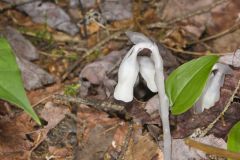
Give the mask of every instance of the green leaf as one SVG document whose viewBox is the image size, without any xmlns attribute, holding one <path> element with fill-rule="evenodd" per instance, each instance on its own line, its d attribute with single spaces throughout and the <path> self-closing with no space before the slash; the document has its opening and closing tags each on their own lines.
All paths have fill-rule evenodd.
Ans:
<svg viewBox="0 0 240 160">
<path fill-rule="evenodd" d="M 240 122 L 237 123 L 233 126 L 228 134 L 227 145 L 227 149 L 230 151 L 235 152 L 239 152 L 240 154 Z"/>
<path fill-rule="evenodd" d="M 9 44 L 5 38 L 0 37 L 0 99 L 6 100 L 7 101 L 21 108 L 27 113 L 39 124 L 41 124 L 40 120 L 32 108 L 29 102 L 25 92 L 21 76 L 20 71 L 16 62 L 16 60 L 11 48 Z"/>
<path fill-rule="evenodd" d="M 192 60 L 184 64 L 179 67 L 174 71 L 172 73 L 167 79 L 166 82 L 166 91 L 170 101 L 171 108 L 172 114 L 177 115 L 185 112 L 189 109 L 190 109 L 200 96 L 205 86 L 212 69 L 213 65 L 217 62 L 219 57 L 215 55 L 207 55 L 209 56 L 204 56 L 200 58 Z"/>
</svg>

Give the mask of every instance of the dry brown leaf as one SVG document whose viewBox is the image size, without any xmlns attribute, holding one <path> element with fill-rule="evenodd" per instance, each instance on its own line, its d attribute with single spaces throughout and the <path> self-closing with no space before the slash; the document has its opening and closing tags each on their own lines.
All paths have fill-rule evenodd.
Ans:
<svg viewBox="0 0 240 160">
<path fill-rule="evenodd" d="M 20 5 L 17 7 L 16 8 L 21 11 L 23 11 L 31 17 L 33 21 L 34 21 L 37 23 L 45 23 L 54 28 L 65 32 L 73 36 L 74 35 L 78 33 L 79 29 L 74 23 L 72 23 L 70 18 L 68 14 L 60 7 L 53 3 L 49 2 L 48 2 L 34 1 L 36 2 L 29 3 L 23 4 L 25 5 Z M 6 2 L 11 4 L 20 3 L 23 1 L 15 0 L 3 0 Z M 30 0 L 25 0 L 25 2 L 28 1 Z"/>
<path fill-rule="evenodd" d="M 17 58 L 17 62 L 21 71 L 23 80 L 24 82 L 24 86 L 27 90 L 31 90 L 43 87 L 45 85 L 54 83 L 54 77 L 44 70 L 40 68 L 40 67 L 33 63 L 22 58 Z"/>
<path fill-rule="evenodd" d="M 163 154 L 159 147 L 152 139 L 148 134 L 144 135 L 138 135 L 135 140 L 131 139 L 129 143 L 128 149 L 124 157 L 125 160 L 150 160 L 154 159 L 159 160 L 163 160 Z"/>
<path fill-rule="evenodd" d="M 36 157 L 39 157 L 38 153 L 41 153 L 41 151 L 44 151 L 55 156 L 61 157 L 61 156 L 65 157 L 72 153 L 71 152 L 69 148 L 70 147 L 65 147 L 66 150 L 62 150 L 56 146 L 53 146 L 64 140 L 66 144 L 67 143 L 68 143 L 66 139 L 65 134 L 68 134 L 68 131 L 66 131 L 67 127 L 63 128 L 62 130 L 58 131 L 58 134 L 60 134 L 60 140 L 58 135 L 53 135 L 56 134 L 53 130 L 59 130 L 57 126 L 59 126 L 60 122 L 64 120 L 65 119 L 67 114 L 70 114 L 70 110 L 65 106 L 61 106 L 54 104 L 51 102 L 47 102 L 43 108 L 39 111 L 39 116 L 47 122 L 47 125 L 43 128 L 39 130 L 35 131 L 35 132 L 38 136 L 36 137 L 37 139 L 34 146 L 29 153 L 32 159 L 40 159 Z"/>
<path fill-rule="evenodd" d="M 123 129 L 117 129 L 121 124 L 119 119 L 115 118 L 110 118 L 107 113 L 101 112 L 83 105 L 82 104 L 79 108 L 77 115 L 78 116 L 77 129 L 78 145 L 78 149 L 75 157 L 76 159 L 87 160 L 93 160 L 100 159 L 104 157 L 105 153 L 107 154 L 109 148 L 112 148 L 112 145 L 113 141 L 121 143 L 122 138 L 121 138 L 125 132 L 120 131 Z"/>
<path fill-rule="evenodd" d="M 106 20 L 114 21 L 112 20 L 121 20 L 128 19 L 132 18 L 132 1 L 128 0 L 114 1 L 108 0 L 104 0 L 100 5 L 101 11 L 104 18 L 105 16 Z"/>
<path fill-rule="evenodd" d="M 124 50 L 120 51 L 114 51 L 98 60 L 85 66 L 81 72 L 79 76 L 81 81 L 80 95 L 82 96 L 91 95 L 87 92 L 89 92 L 90 88 L 95 88 L 95 93 L 97 90 L 97 95 L 99 95 L 105 98 L 107 93 L 109 97 L 109 94 L 113 93 L 113 90 L 116 83 L 115 81 L 109 78 L 108 79 L 109 74 L 108 72 L 117 70 L 117 66 L 116 66 L 121 60 L 124 52 L 126 51 Z"/>
<path fill-rule="evenodd" d="M 1 151 L 0 159 L 7 160 L 13 160 L 11 159 L 18 160 L 22 160 L 27 158 L 27 151 L 28 153 L 33 146 L 34 142 L 27 138 L 28 134 L 34 131 L 34 126 L 35 124 L 28 115 L 24 113 L 20 113 L 20 114 L 14 116 L 14 118 L 11 118 L 7 115 L 3 117 L 0 118 L 0 131 L 1 129 L 0 136 L 0 153 Z"/>
<path fill-rule="evenodd" d="M 29 41 L 17 30 L 16 29 L 9 26 L 8 25 L 5 29 L 4 34 L 8 40 L 12 47 L 16 56 L 24 58 L 28 60 L 35 60 L 39 58 L 39 54 L 38 54 L 36 49 L 30 41 Z"/>
<path fill-rule="evenodd" d="M 31 102 L 32 105 L 36 105 L 35 104 L 40 102 L 47 98 L 49 98 L 54 94 L 57 92 L 61 92 L 60 91 L 63 87 L 63 85 L 59 83 L 58 84 L 50 85 L 52 86 L 47 86 L 41 89 L 35 90 L 34 90 L 27 92 L 28 97 L 30 102 Z"/>
</svg>

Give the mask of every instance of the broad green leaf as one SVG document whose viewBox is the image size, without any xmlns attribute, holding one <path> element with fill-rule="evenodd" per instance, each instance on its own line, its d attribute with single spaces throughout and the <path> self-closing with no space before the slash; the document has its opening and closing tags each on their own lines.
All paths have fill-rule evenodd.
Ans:
<svg viewBox="0 0 240 160">
<path fill-rule="evenodd" d="M 205 86 L 212 69 L 213 65 L 217 62 L 219 57 L 215 55 L 207 55 L 209 56 L 204 56 L 200 58 L 192 60 L 184 64 L 179 67 L 167 78 L 166 83 L 166 91 L 170 101 L 171 108 L 172 114 L 177 115 L 183 113 L 189 109 L 190 109 L 200 96 Z"/>
<path fill-rule="evenodd" d="M 6 100 L 7 101 L 21 108 L 27 113 L 39 124 L 41 125 L 40 120 L 32 108 L 29 102 L 25 92 L 21 76 L 20 71 L 16 62 L 16 60 L 11 48 L 9 44 L 5 38 L 0 37 L 0 99 Z"/>
<path fill-rule="evenodd" d="M 230 151 L 235 152 L 239 152 L 240 154 L 240 122 L 237 123 L 233 126 L 228 134 L 227 145 L 227 149 Z"/>
</svg>

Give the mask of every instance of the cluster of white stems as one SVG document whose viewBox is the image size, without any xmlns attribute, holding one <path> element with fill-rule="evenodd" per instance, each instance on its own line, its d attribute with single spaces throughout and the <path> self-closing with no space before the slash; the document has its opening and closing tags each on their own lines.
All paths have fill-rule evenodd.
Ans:
<svg viewBox="0 0 240 160">
<path fill-rule="evenodd" d="M 165 89 L 164 73 L 163 62 L 162 58 L 159 52 L 158 46 L 152 41 L 142 34 L 135 32 L 127 32 L 126 34 L 135 45 L 134 45 L 125 56 L 119 68 L 118 75 L 118 83 L 115 89 L 114 94 L 114 98 L 125 102 L 129 102 L 133 100 L 133 90 L 138 78 L 138 74 L 140 73 L 142 77 L 146 82 L 148 88 L 153 92 L 158 92 L 159 98 L 160 106 L 158 107 L 162 122 L 163 132 L 164 156 L 164 160 L 171 160 L 171 138 L 169 120 L 169 100 L 166 94 Z M 208 109 L 213 106 L 219 100 L 220 96 L 220 88 L 223 84 L 225 75 L 231 72 L 230 66 L 218 63 L 213 67 L 213 71 L 210 76 L 207 84 L 204 90 L 202 96 L 198 100 L 195 105 L 195 109 L 197 113 L 201 113 L 204 109 Z M 151 57 L 143 56 L 137 56 L 143 49 L 148 49 L 151 53 Z"/>
<path fill-rule="evenodd" d="M 165 92 L 165 87 L 163 66 L 163 62 L 162 58 L 159 53 L 158 46 L 153 42 L 143 35 L 139 33 L 127 32 L 127 34 L 132 42 L 135 44 L 129 51 L 124 58 L 120 66 L 118 73 L 118 83 L 115 89 L 114 94 L 115 99 L 120 100 L 125 102 L 129 102 L 133 100 L 133 89 L 138 77 L 139 71 L 141 75 L 146 82 L 149 89 L 153 92 L 158 92 L 160 104 L 159 108 L 159 112 L 161 117 L 163 129 L 164 149 L 164 160 L 171 160 L 171 138 L 169 120 L 169 101 L 167 96 Z M 138 53 L 144 49 L 148 49 L 152 52 L 150 57 L 142 56 L 138 56 Z"/>
</svg>

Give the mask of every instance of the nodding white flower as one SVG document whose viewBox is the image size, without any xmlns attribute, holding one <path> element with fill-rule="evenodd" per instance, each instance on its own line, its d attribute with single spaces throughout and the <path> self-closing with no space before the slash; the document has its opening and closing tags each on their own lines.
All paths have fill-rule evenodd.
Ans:
<svg viewBox="0 0 240 160">
<path fill-rule="evenodd" d="M 141 33 L 131 32 L 127 32 L 127 34 L 132 42 L 136 44 L 129 50 L 129 51 L 124 58 L 121 64 L 120 65 L 118 73 L 118 83 L 116 87 L 115 88 L 114 95 L 115 99 L 124 101 L 125 102 L 129 102 L 133 100 L 133 89 L 138 77 L 139 71 L 143 78 L 146 82 L 149 89 L 153 92 L 157 92 L 158 90 L 155 80 L 155 74 L 156 68 L 159 72 L 163 72 L 162 63 L 163 65 L 159 52 L 157 45 L 142 34 Z M 144 56 L 137 56 L 139 52 L 146 48 L 149 49 L 152 53 L 150 57 Z"/>
<path fill-rule="evenodd" d="M 164 150 L 164 160 L 171 160 L 171 138 L 169 122 L 169 101 L 167 96 L 165 92 L 165 88 L 163 68 L 163 62 L 159 52 L 158 47 L 155 43 L 142 34 L 134 32 L 127 32 L 126 34 L 135 45 L 132 47 L 123 59 L 120 65 L 118 73 L 118 83 L 114 91 L 114 99 L 121 100 L 125 102 L 130 102 L 133 98 L 133 89 L 138 77 L 139 72 L 147 83 L 147 87 L 153 92 L 158 92 L 159 98 L 160 103 L 159 112 L 161 116 L 163 128 Z M 138 56 L 138 53 L 144 49 L 148 49 L 152 52 L 150 57 Z"/>
<path fill-rule="evenodd" d="M 231 74 L 232 70 L 228 65 L 227 65 L 219 63 L 215 64 L 212 70 L 213 70 L 209 78 L 206 86 L 204 90 L 202 95 L 196 103 L 195 105 L 195 109 L 196 113 L 200 113 L 204 111 L 204 109 L 208 109 L 215 105 L 215 104 L 220 98 L 220 88 L 223 86 L 226 73 L 227 74 Z"/>
</svg>

